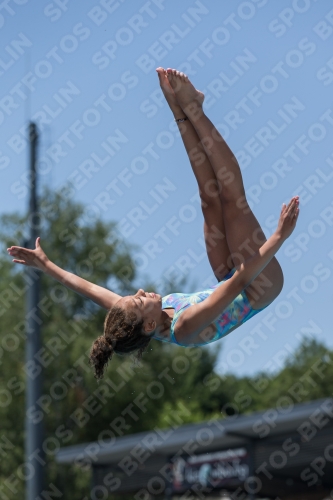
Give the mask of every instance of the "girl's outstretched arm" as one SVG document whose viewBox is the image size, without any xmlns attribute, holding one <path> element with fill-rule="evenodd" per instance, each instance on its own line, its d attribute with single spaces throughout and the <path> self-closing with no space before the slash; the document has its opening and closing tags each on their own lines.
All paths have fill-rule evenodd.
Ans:
<svg viewBox="0 0 333 500">
<path fill-rule="evenodd" d="M 34 250 L 13 246 L 7 249 L 8 253 L 14 258 L 12 261 L 26 266 L 37 268 L 56 280 L 68 288 L 83 296 L 87 297 L 100 306 L 106 309 L 112 308 L 121 296 L 103 287 L 94 284 L 86 280 L 81 278 L 74 274 L 64 270 L 49 260 L 40 245 L 40 238 L 38 237 L 36 241 L 36 247 Z"/>
</svg>

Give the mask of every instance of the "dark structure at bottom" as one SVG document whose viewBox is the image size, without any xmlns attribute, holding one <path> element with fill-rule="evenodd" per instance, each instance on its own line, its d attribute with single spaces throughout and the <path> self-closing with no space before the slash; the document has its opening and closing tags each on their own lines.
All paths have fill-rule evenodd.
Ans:
<svg viewBox="0 0 333 500">
<path fill-rule="evenodd" d="M 154 429 L 148 432 L 119 437 L 112 428 L 101 431 L 96 442 L 61 449 L 56 456 L 57 463 L 74 463 L 78 466 L 92 466 L 92 489 L 96 498 L 106 499 L 110 496 L 127 494 L 136 500 L 162 499 L 213 498 L 244 500 L 263 499 L 288 500 L 328 500 L 333 498 L 333 399 L 329 398 L 299 405 L 288 404 L 246 416 L 236 416 L 221 420 L 214 420 L 188 425 L 182 425 L 181 411 L 172 415 L 172 426 L 166 430 Z"/>
</svg>

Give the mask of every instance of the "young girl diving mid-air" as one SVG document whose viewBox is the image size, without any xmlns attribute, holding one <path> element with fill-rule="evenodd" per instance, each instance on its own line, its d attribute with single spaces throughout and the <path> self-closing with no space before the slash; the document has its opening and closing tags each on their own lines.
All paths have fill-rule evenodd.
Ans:
<svg viewBox="0 0 333 500">
<path fill-rule="evenodd" d="M 299 213 L 299 197 L 293 197 L 287 206 L 283 204 L 277 229 L 267 241 L 246 200 L 240 168 L 232 152 L 217 130 L 205 114 L 202 107 L 204 95 L 196 90 L 186 75 L 175 70 L 158 68 L 157 72 L 162 90 L 177 123 L 199 188 L 204 219 L 204 233 L 208 258 L 218 283 L 211 288 L 191 294 L 174 293 L 162 298 L 158 293 L 148 293 L 141 289 L 134 295 L 122 297 L 111 291 L 91 283 L 58 267 L 48 259 L 42 249 L 38 237 L 34 251 L 14 246 L 7 249 L 14 262 L 38 268 L 71 289 L 87 297 L 108 311 L 104 325 L 104 335 L 97 338 L 91 347 L 90 361 L 94 368 L 96 377 L 101 379 L 106 365 L 114 353 L 128 353 L 137 350 L 140 357 L 152 338 L 184 346 L 196 346 L 205 345 L 223 337 L 265 308 L 277 297 L 283 287 L 283 275 L 279 264 L 274 256 L 284 242 L 294 230 Z M 216 234 L 224 236 L 219 238 L 211 238 Z"/>
</svg>

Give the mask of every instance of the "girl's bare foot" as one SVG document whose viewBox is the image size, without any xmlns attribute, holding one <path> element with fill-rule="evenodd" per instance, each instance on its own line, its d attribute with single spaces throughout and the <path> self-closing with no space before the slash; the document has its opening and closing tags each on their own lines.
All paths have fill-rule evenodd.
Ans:
<svg viewBox="0 0 333 500">
<path fill-rule="evenodd" d="M 167 76 L 171 86 L 174 91 L 178 103 L 184 111 L 186 113 L 194 104 L 196 108 L 200 107 L 201 109 L 204 99 L 204 94 L 196 89 L 192 84 L 186 75 L 176 70 L 168 68 L 167 71 Z"/>
<path fill-rule="evenodd" d="M 157 67 L 156 71 L 158 75 L 161 88 L 166 100 L 171 108 L 172 109 L 176 107 L 180 108 L 174 91 L 169 82 L 166 70 L 161 67 Z"/>
</svg>

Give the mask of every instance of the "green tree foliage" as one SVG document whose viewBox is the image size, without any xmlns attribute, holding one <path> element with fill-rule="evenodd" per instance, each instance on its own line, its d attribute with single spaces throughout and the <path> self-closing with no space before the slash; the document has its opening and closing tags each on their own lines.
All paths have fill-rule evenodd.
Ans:
<svg viewBox="0 0 333 500">
<path fill-rule="evenodd" d="M 270 372 L 260 372 L 253 376 L 240 378 L 229 375 L 222 378 L 215 374 L 210 375 L 212 380 L 209 385 L 213 385 L 216 390 L 217 385 L 222 384 L 228 400 L 227 404 L 221 406 L 221 416 L 232 416 L 271 408 L 275 408 L 287 414 L 295 405 L 322 398 L 332 397 L 333 391 L 333 352 L 315 338 L 305 336 L 296 350 L 286 358 L 281 369 Z"/>
<path fill-rule="evenodd" d="M 321 343 L 317 339 L 309 337 L 305 337 L 295 352 L 287 358 L 284 367 L 279 371 L 271 375 L 265 374 L 260 374 L 257 380 L 252 380 L 252 386 L 256 388 L 256 394 L 253 398 L 255 406 L 260 408 L 263 403 L 267 407 L 274 407 L 277 401 L 284 401 L 284 405 L 301 403 L 321 398 L 331 397 L 333 393 L 333 352 L 328 349 Z"/>
</svg>

